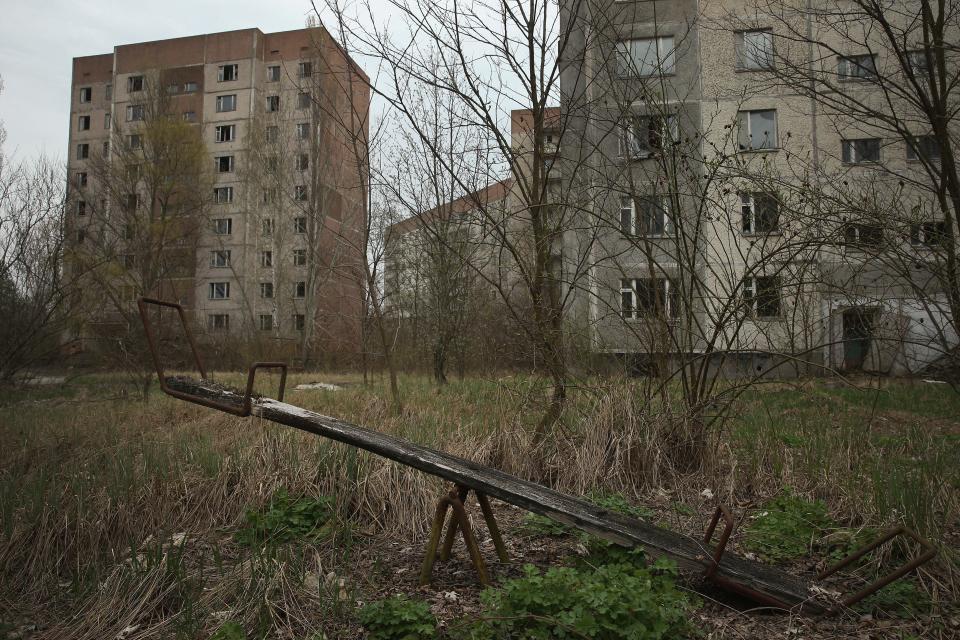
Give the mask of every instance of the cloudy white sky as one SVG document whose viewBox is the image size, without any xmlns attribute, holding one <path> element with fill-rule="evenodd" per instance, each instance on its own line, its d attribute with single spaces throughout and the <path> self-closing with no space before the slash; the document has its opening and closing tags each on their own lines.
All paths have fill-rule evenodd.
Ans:
<svg viewBox="0 0 960 640">
<path fill-rule="evenodd" d="M 244 28 L 257 27 L 266 32 L 302 28 L 311 9 L 308 0 L 164 0 L 148 2 L 120 2 L 116 0 L 0 0 L 0 73 L 5 88 L 0 97 L 0 117 L 9 133 L 5 153 L 25 159 L 43 152 L 62 160 L 66 155 L 69 115 L 69 98 L 72 57 L 108 53 L 117 45 Z"/>
</svg>

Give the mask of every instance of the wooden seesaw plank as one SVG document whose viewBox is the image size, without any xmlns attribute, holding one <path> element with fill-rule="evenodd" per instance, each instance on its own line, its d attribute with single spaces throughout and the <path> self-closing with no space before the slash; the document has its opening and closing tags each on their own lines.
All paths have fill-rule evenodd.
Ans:
<svg viewBox="0 0 960 640">
<path fill-rule="evenodd" d="M 359 448 L 547 517 L 626 547 L 641 546 L 653 556 L 664 555 L 675 560 L 681 570 L 702 572 L 712 566 L 712 550 L 699 540 L 603 509 L 588 502 L 474 462 L 270 398 L 259 398 L 252 403 L 252 415 Z M 764 594 L 795 609 L 802 607 L 805 613 L 821 612 L 825 607 L 814 600 L 810 585 L 783 571 L 727 552 L 723 556 L 714 577 L 715 581 L 730 583 Z M 170 388 L 209 399 L 241 406 L 241 395 L 210 383 L 171 376 L 165 380 Z"/>
</svg>

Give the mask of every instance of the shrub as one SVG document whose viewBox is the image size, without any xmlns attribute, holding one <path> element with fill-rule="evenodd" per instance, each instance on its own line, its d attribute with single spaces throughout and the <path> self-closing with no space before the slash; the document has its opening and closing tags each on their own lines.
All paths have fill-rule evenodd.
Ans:
<svg viewBox="0 0 960 640">
<path fill-rule="evenodd" d="M 271 498 L 266 508 L 260 511 L 248 510 L 246 514 L 246 524 L 235 536 L 240 544 L 253 545 L 264 543 L 283 543 L 298 539 L 317 540 L 324 538 L 331 533 L 334 525 L 331 521 L 333 516 L 332 499 L 325 497 L 317 499 L 304 496 L 296 497 L 289 495 L 285 489 L 279 489 Z"/>
<path fill-rule="evenodd" d="M 826 505 L 821 501 L 808 501 L 788 492 L 764 504 L 759 514 L 755 516 L 745 531 L 744 546 L 770 561 L 780 561 L 791 560 L 807 554 L 812 540 L 819 537 L 824 529 L 834 524 L 827 514 Z"/>
<path fill-rule="evenodd" d="M 425 602 L 411 600 L 404 596 L 396 596 L 392 598 L 367 604 L 360 610 L 359 617 L 361 623 L 368 631 L 371 640 L 424 640 L 436 638 L 436 619 Z"/>
<path fill-rule="evenodd" d="M 501 588 L 485 590 L 481 595 L 484 611 L 480 621 L 466 630 L 466 637 L 476 640 L 495 638 L 528 638 L 532 639 L 575 638 L 650 640 L 682 637 L 692 632 L 687 613 L 690 601 L 674 585 L 674 570 L 647 570 L 636 565 L 605 565 L 595 570 L 580 570 L 569 568 L 551 568 L 544 575 L 531 565 L 524 566 L 524 577 L 507 581 Z"/>
</svg>

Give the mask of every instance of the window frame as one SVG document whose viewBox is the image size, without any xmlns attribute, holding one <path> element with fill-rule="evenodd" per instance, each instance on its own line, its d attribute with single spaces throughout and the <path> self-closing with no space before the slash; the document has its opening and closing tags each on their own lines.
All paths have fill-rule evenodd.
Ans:
<svg viewBox="0 0 960 640">
<path fill-rule="evenodd" d="M 280 65 L 268 65 L 266 73 L 266 82 L 279 82 L 281 79 L 281 73 L 282 73 Z"/>
<path fill-rule="evenodd" d="M 208 283 L 208 300 L 226 300 L 230 299 L 230 281 L 213 281 Z"/>
<path fill-rule="evenodd" d="M 259 284 L 260 299 L 273 299 L 275 289 L 273 281 L 262 281 Z"/>
<path fill-rule="evenodd" d="M 292 249 L 293 266 L 307 266 L 307 254 L 306 249 L 300 248 Z"/>
<path fill-rule="evenodd" d="M 306 281 L 297 281 L 294 284 L 293 299 L 306 299 Z"/>
<path fill-rule="evenodd" d="M 78 116 L 78 131 L 89 131 L 91 127 L 91 115 L 87 114 L 82 115 Z"/>
<path fill-rule="evenodd" d="M 780 216 L 780 201 L 774 194 L 767 192 L 744 191 L 739 193 L 741 220 L 741 231 L 744 236 L 758 236 L 775 235 L 781 233 Z M 770 229 L 759 229 L 758 221 L 763 217 L 758 215 L 758 196 L 773 202 L 776 209 L 774 218 L 775 222 Z"/>
<path fill-rule="evenodd" d="M 237 111 L 237 94 L 223 94 L 215 97 L 215 113 L 225 113 Z"/>
<path fill-rule="evenodd" d="M 219 143 L 232 142 L 236 140 L 235 124 L 215 125 L 215 143 Z M 224 133 L 229 132 L 229 137 L 224 137 Z"/>
<path fill-rule="evenodd" d="M 229 268 L 231 265 L 231 250 L 227 249 L 219 249 L 210 251 L 210 268 Z"/>
<path fill-rule="evenodd" d="M 927 248 L 929 249 L 943 247 L 949 239 L 947 223 L 943 220 L 929 220 L 924 222 L 911 224 L 910 243 L 914 248 Z M 936 230 L 937 227 L 942 230 Z"/>
<path fill-rule="evenodd" d="M 617 77 L 624 79 L 635 79 L 671 76 L 676 74 L 676 54 L 675 39 L 673 35 L 658 35 L 654 36 L 627 38 L 616 42 L 614 55 Z M 655 59 L 650 73 L 642 73 L 643 69 L 639 67 L 633 53 L 634 43 L 653 43 L 655 51 Z M 664 56 L 663 44 L 666 40 L 670 40 L 670 48 Z M 647 49 L 649 52 L 649 44 L 647 44 Z"/>
<path fill-rule="evenodd" d="M 620 203 L 620 230 L 627 238 L 671 238 L 675 237 L 676 230 L 670 210 L 670 199 L 664 194 L 646 194 L 635 196 L 621 196 Z M 651 203 L 651 207 L 656 209 L 658 214 L 662 217 L 661 224 L 655 225 L 663 227 L 661 231 L 652 233 L 644 229 L 645 222 L 649 220 L 643 211 L 637 211 L 637 201 L 644 203 Z M 629 214 L 629 219 L 624 217 Z M 628 224 L 624 225 L 625 220 Z"/>
<path fill-rule="evenodd" d="M 876 55 L 871 53 L 864 53 L 860 54 L 854 54 L 837 56 L 837 78 L 839 82 L 865 82 L 876 81 L 878 77 L 878 73 L 876 67 Z M 870 65 L 868 66 L 861 64 L 860 60 L 870 60 Z M 855 71 L 860 71 L 857 73 L 851 73 Z"/>
<path fill-rule="evenodd" d="M 273 268 L 273 250 L 260 250 L 260 268 Z"/>
<path fill-rule="evenodd" d="M 212 218 L 213 224 L 212 226 L 214 235 L 232 235 L 232 217 L 224 217 L 220 218 Z M 227 230 L 220 230 L 224 228 Z"/>
<path fill-rule="evenodd" d="M 224 332 L 229 331 L 229 314 L 225 313 L 221 313 L 219 314 L 208 314 L 208 320 L 207 327 L 208 331 Z"/>
<path fill-rule="evenodd" d="M 143 122 L 145 119 L 145 105 L 141 104 L 132 104 L 126 106 L 125 112 L 126 116 L 126 122 Z"/>
<path fill-rule="evenodd" d="M 858 250 L 874 249 L 878 249 L 882 247 L 885 239 L 884 228 L 880 225 L 858 222 L 846 222 L 842 228 L 842 245 L 846 248 Z M 874 238 L 872 234 L 877 234 Z"/>
<path fill-rule="evenodd" d="M 258 316 L 259 330 L 264 331 L 272 331 L 274 328 L 274 318 L 273 314 L 259 314 Z"/>
<path fill-rule="evenodd" d="M 741 283 L 742 290 L 741 294 L 742 302 L 747 311 L 747 316 L 753 320 L 777 320 L 783 317 L 783 304 L 781 292 L 782 287 L 779 276 L 754 275 L 744 277 Z M 772 291 L 776 294 L 774 298 L 770 296 L 770 288 L 766 286 L 767 300 L 763 300 L 761 291 L 763 282 L 773 283 Z M 761 304 L 765 302 L 764 312 L 769 309 L 771 299 L 777 308 L 774 314 L 765 313 L 761 316 Z"/>
<path fill-rule="evenodd" d="M 303 234 L 307 233 L 308 224 L 307 223 L 307 218 L 304 216 L 298 216 L 294 218 L 294 234 Z"/>
<path fill-rule="evenodd" d="M 91 103 L 92 101 L 93 90 L 91 86 L 86 87 L 80 87 L 78 94 L 78 102 L 84 104 Z"/>
<path fill-rule="evenodd" d="M 663 115 L 657 114 L 639 114 L 629 116 L 626 123 L 621 123 L 618 139 L 618 154 L 621 159 L 638 160 L 653 158 L 670 146 L 678 143 L 680 138 L 678 117 L 674 114 Z M 645 139 L 645 146 L 639 143 L 640 139 Z M 638 135 L 642 132 L 643 136 Z"/>
<path fill-rule="evenodd" d="M 145 79 L 143 75 L 132 75 L 127 77 L 127 92 L 132 93 L 143 92 L 145 84 Z"/>
<path fill-rule="evenodd" d="M 233 173 L 235 169 L 235 155 L 231 154 L 227 155 L 216 156 L 215 158 L 217 173 Z M 227 168 L 223 169 L 223 161 L 227 160 Z"/>
<path fill-rule="evenodd" d="M 230 82 L 237 81 L 239 77 L 239 63 L 227 63 L 229 64 L 219 65 L 217 79 L 218 82 Z M 232 77 L 227 77 L 229 75 Z"/>
<path fill-rule="evenodd" d="M 764 152 L 773 152 L 780 149 L 779 142 L 779 126 L 778 109 L 747 109 L 738 111 L 738 127 L 737 144 L 739 153 Z M 752 119 L 752 115 L 761 113 L 773 113 L 773 145 L 760 147 L 753 146 Z M 742 137 L 741 133 L 744 129 L 744 124 L 746 124 L 746 139 L 752 143 L 749 147 L 744 147 L 742 143 Z"/>
<path fill-rule="evenodd" d="M 654 318 L 659 318 L 674 322 L 679 319 L 680 307 L 679 293 L 672 278 L 665 276 L 656 276 L 652 277 L 620 278 L 620 317 L 627 321 L 648 320 Z M 644 294 L 648 302 L 653 300 L 653 305 L 644 304 L 642 310 L 639 304 L 641 300 L 640 282 L 646 283 Z M 657 301 L 658 297 L 664 313 L 661 317 L 656 312 Z M 625 303 L 629 296 L 629 305 Z"/>
<path fill-rule="evenodd" d="M 296 132 L 297 140 L 309 140 L 310 136 L 310 122 L 305 122 L 303 123 L 296 123 Z"/>
<path fill-rule="evenodd" d="M 939 162 L 941 159 L 941 151 L 939 142 L 934 135 L 924 135 L 922 136 L 913 136 L 912 143 L 906 140 L 906 158 L 907 162 Z M 934 149 L 936 153 L 932 155 L 927 152 Z"/>
<path fill-rule="evenodd" d="M 774 35 L 772 29 L 768 28 L 759 28 L 737 31 L 735 34 L 735 67 L 738 72 L 747 72 L 768 71 L 776 68 L 775 55 Z M 767 59 L 767 64 L 754 66 L 748 62 L 754 59 L 748 55 L 747 47 L 748 37 L 758 34 L 762 34 L 766 36 L 768 47 L 765 51 Z"/>
<path fill-rule="evenodd" d="M 881 162 L 881 157 L 882 139 L 878 138 L 851 138 L 849 139 L 841 139 L 841 163 L 848 165 L 876 164 Z M 860 145 L 864 143 L 876 143 L 876 159 L 860 159 Z"/>
<path fill-rule="evenodd" d="M 232 204 L 234 200 L 234 188 L 231 186 L 217 186 L 213 188 L 214 194 L 214 204 Z"/>
<path fill-rule="evenodd" d="M 265 111 L 268 113 L 276 113 L 280 111 L 280 95 L 266 95 L 265 98 Z"/>
</svg>

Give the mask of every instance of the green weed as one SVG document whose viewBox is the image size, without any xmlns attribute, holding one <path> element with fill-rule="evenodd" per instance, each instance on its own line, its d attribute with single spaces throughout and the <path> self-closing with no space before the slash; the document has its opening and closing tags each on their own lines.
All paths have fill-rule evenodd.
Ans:
<svg viewBox="0 0 960 640">
<path fill-rule="evenodd" d="M 368 630 L 370 640 L 428 640 L 436 637 L 436 619 L 425 602 L 412 600 L 404 596 L 395 597 L 367 604 L 359 612 L 360 623 Z"/>
<path fill-rule="evenodd" d="M 808 553 L 811 543 L 820 537 L 823 530 L 833 524 L 827 514 L 826 505 L 821 501 L 808 501 L 788 492 L 765 503 L 751 521 L 745 532 L 744 546 L 768 560 L 776 562 L 792 560 Z"/>
<path fill-rule="evenodd" d="M 331 534 L 335 526 L 334 519 L 333 502 L 328 496 L 317 499 L 304 496 L 298 497 L 292 496 L 284 489 L 279 489 L 272 497 L 264 510 L 247 510 L 245 526 L 236 533 L 235 538 L 239 543 L 250 546 L 265 543 L 279 544 L 295 540 L 317 541 Z"/>
</svg>

